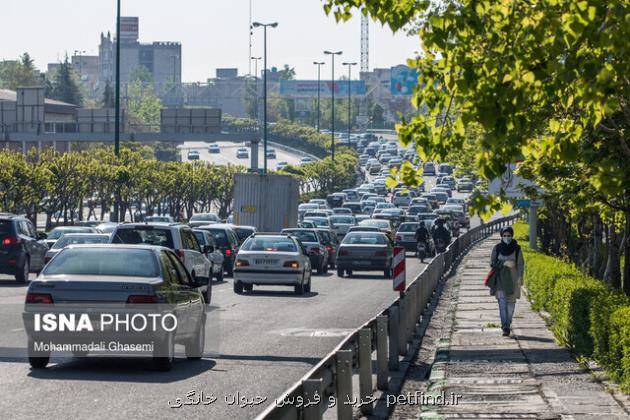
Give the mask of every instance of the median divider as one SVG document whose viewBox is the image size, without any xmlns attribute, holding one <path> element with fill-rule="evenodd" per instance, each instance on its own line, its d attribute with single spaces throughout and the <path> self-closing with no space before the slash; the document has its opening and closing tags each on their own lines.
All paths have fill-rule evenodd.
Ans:
<svg viewBox="0 0 630 420">
<path fill-rule="evenodd" d="M 258 416 L 257 420 L 320 420 L 327 409 L 335 407 L 339 420 L 353 419 L 353 407 L 359 406 L 363 415 L 373 414 L 376 390 L 385 391 L 390 390 L 392 374 L 400 369 L 400 356 L 407 356 L 419 322 L 424 314 L 440 281 L 451 273 L 460 259 L 466 254 L 473 245 L 512 223 L 517 216 L 508 216 L 474 228 L 454 240 L 445 252 L 435 257 L 390 306 L 355 330 L 296 383 L 278 398 Z M 352 387 L 354 373 L 359 376 L 358 402 Z M 373 366 L 376 366 L 376 384 L 373 384 Z M 376 351 L 376 364 L 371 358 Z"/>
</svg>

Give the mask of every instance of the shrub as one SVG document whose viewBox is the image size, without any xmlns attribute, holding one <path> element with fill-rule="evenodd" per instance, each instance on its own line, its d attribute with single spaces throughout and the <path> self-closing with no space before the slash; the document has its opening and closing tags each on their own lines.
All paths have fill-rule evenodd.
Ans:
<svg viewBox="0 0 630 420">
<path fill-rule="evenodd" d="M 544 308 L 550 314 L 552 321 L 551 328 L 557 340 L 572 350 L 574 354 L 591 357 L 602 365 L 627 393 L 630 389 L 630 298 L 617 291 L 609 289 L 606 284 L 583 273 L 575 266 L 555 258 L 530 249 L 527 242 L 528 226 L 521 221 L 514 224 L 515 237 L 521 245 L 526 263 L 524 279 L 524 284 L 528 289 L 533 308 L 539 310 Z"/>
</svg>

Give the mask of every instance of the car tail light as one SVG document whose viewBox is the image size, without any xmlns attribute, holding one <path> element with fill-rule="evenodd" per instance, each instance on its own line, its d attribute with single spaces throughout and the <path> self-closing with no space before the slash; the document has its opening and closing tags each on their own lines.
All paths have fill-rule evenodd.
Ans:
<svg viewBox="0 0 630 420">
<path fill-rule="evenodd" d="M 293 268 L 299 268 L 299 262 L 295 261 L 286 261 L 283 265 L 284 267 Z"/>
<path fill-rule="evenodd" d="M 229 248 L 225 250 L 225 254 L 228 256 L 232 255 L 232 249 L 229 249 Z"/>
<path fill-rule="evenodd" d="M 49 304 L 53 304 L 53 300 L 51 295 L 50 294 L 38 293 L 33 293 L 29 292 L 28 294 L 27 292 L 25 303 L 30 304 L 34 303 Z"/>
<path fill-rule="evenodd" d="M 154 295 L 130 295 L 127 300 L 127 303 L 135 304 L 142 303 L 157 303 L 157 297 Z"/>
<path fill-rule="evenodd" d="M 342 249 L 340 251 L 339 249 L 338 255 L 341 256 L 347 256 L 348 254 L 348 250 Z"/>
<path fill-rule="evenodd" d="M 330 252 L 331 251 L 333 250 L 333 247 L 330 245 L 326 245 L 326 250 Z"/>
<path fill-rule="evenodd" d="M 47 255 L 44 258 L 44 263 L 46 264 L 50 261 L 52 257 L 51 257 Z"/>
<path fill-rule="evenodd" d="M 374 254 L 375 257 L 384 257 L 386 256 L 386 252 L 384 251 L 376 251 Z"/>
<path fill-rule="evenodd" d="M 182 263 L 185 263 L 185 255 L 184 250 L 180 249 L 176 249 L 175 252 L 177 256 L 178 256 Z"/>
<path fill-rule="evenodd" d="M 235 266 L 238 267 L 248 266 L 250 265 L 248 261 L 247 260 L 243 260 L 239 259 L 237 261 L 236 259 Z"/>
<path fill-rule="evenodd" d="M 8 246 L 13 245 L 17 243 L 17 238 L 15 237 L 7 237 L 2 240 L 2 245 L 4 246 Z"/>
</svg>

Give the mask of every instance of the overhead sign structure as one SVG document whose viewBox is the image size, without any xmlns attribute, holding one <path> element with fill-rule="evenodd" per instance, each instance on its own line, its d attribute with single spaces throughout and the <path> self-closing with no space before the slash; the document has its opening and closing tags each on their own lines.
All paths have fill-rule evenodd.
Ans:
<svg viewBox="0 0 630 420">
<path fill-rule="evenodd" d="M 281 96 L 297 98 L 298 97 L 316 97 L 318 90 L 318 84 L 317 80 L 281 80 L 279 90 Z M 352 80 L 349 85 L 347 80 L 339 80 L 334 82 L 334 94 L 343 97 L 348 95 L 348 87 L 350 84 L 350 92 L 352 96 L 364 96 L 366 93 L 366 88 L 365 81 L 361 80 Z M 331 96 L 333 84 L 328 80 L 322 80 L 319 84 L 320 95 L 325 96 Z"/>
<path fill-rule="evenodd" d="M 406 288 L 405 257 L 405 247 L 394 247 L 393 260 L 393 290 L 395 291 L 404 292 Z"/>
<path fill-rule="evenodd" d="M 488 190 L 489 193 L 498 195 L 503 191 L 508 198 L 519 198 L 528 196 L 526 195 L 525 188 L 532 188 L 540 189 L 533 182 L 518 175 L 515 172 L 520 165 L 521 161 L 515 161 L 506 166 L 506 170 L 500 178 L 496 178 L 489 183 Z"/>
<path fill-rule="evenodd" d="M 418 85 L 418 74 L 417 70 L 405 65 L 400 65 L 391 68 L 390 92 L 392 96 L 409 96 L 413 94 L 414 87 Z"/>
</svg>

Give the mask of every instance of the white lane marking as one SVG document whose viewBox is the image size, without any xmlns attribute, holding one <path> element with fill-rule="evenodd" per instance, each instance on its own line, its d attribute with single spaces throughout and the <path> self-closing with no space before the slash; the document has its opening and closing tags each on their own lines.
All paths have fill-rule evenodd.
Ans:
<svg viewBox="0 0 630 420">
<path fill-rule="evenodd" d="M 24 331 L 24 328 L 18 328 L 10 330 L 10 332 L 17 332 Z"/>
<path fill-rule="evenodd" d="M 336 328 L 320 329 L 298 328 L 287 328 L 289 329 L 274 330 L 270 331 L 271 334 L 275 334 L 283 336 L 302 337 L 314 337 L 319 338 L 326 337 L 344 337 L 352 333 L 353 329 L 344 329 Z"/>
</svg>

